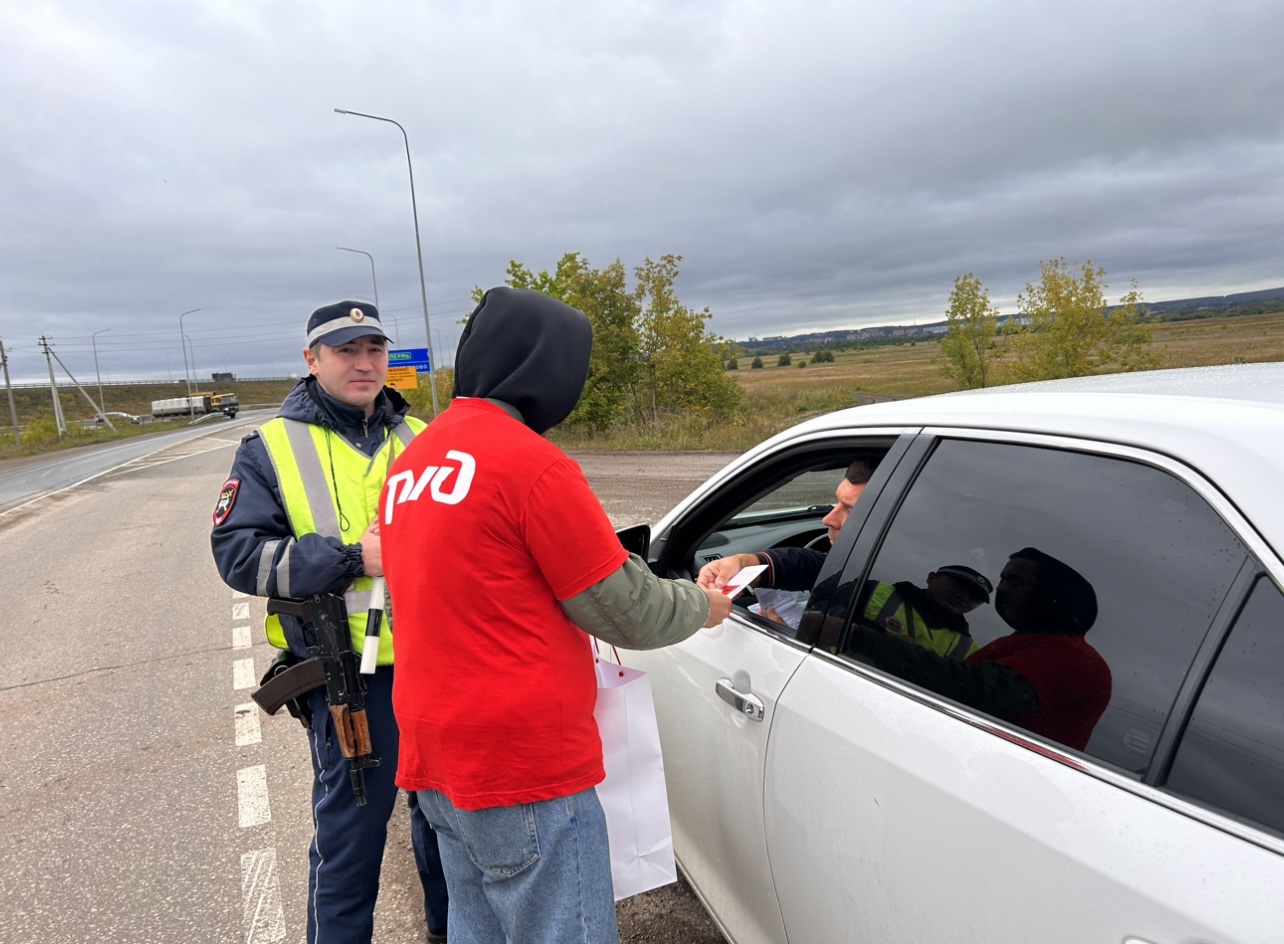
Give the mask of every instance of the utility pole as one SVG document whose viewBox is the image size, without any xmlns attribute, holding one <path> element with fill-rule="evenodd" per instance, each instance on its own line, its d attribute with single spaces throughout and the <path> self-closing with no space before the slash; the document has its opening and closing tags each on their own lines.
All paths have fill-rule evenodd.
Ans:
<svg viewBox="0 0 1284 944">
<path fill-rule="evenodd" d="M 39 339 L 39 343 L 46 357 L 56 425 L 59 440 L 67 432 L 59 399 L 57 387 L 52 366 L 51 353 L 47 339 L 42 335 Z"/>
<path fill-rule="evenodd" d="M 9 374 L 6 354 L 2 343 L 0 343 L 0 367 L 3 371 L 15 441 L 15 446 L 21 447 L 21 442 L 16 411 Z"/>
<path fill-rule="evenodd" d="M 115 427 L 107 416 L 105 411 L 100 403 L 95 403 L 88 393 L 87 393 L 74 376 L 56 354 L 50 351 L 53 358 L 59 365 L 72 381 L 76 388 L 95 410 L 96 414 L 100 416 L 109 428 L 114 431 Z"/>
</svg>

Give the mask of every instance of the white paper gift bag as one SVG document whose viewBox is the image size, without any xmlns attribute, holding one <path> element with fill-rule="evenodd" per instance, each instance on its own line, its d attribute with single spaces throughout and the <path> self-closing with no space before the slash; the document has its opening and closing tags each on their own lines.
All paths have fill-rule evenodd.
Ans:
<svg viewBox="0 0 1284 944">
<path fill-rule="evenodd" d="M 598 691 L 595 713 L 602 741 L 606 777 L 596 788 L 607 822 L 614 894 L 617 901 L 676 881 L 676 870 L 660 742 L 650 684 L 645 672 L 612 663 L 597 657 Z"/>
</svg>

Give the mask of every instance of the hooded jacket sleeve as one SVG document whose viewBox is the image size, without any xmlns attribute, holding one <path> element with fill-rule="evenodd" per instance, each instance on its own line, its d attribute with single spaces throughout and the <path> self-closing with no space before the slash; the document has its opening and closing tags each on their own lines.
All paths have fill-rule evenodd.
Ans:
<svg viewBox="0 0 1284 944">
<path fill-rule="evenodd" d="M 215 562 L 222 579 L 233 588 L 252 595 L 302 598 L 317 593 L 342 589 L 364 571 L 360 544 L 345 545 L 337 539 L 311 533 L 295 540 L 282 500 L 276 476 L 262 441 L 256 431 L 241 441 L 224 492 L 234 489 L 230 505 L 216 514 L 210 542 Z"/>
<path fill-rule="evenodd" d="M 607 644 L 628 649 L 653 649 L 673 644 L 693 635 L 708 619 L 710 605 L 707 595 L 689 580 L 666 580 L 655 575 L 640 557 L 631 554 L 618 570 L 592 586 L 561 603 L 563 610 L 575 625 Z"/>
</svg>

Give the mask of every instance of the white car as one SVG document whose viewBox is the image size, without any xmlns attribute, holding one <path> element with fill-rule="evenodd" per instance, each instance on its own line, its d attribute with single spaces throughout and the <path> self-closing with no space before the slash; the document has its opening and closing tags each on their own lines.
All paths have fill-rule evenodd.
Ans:
<svg viewBox="0 0 1284 944">
<path fill-rule="evenodd" d="M 878 466 L 815 577 L 797 629 L 751 614 L 751 593 L 724 623 L 665 650 L 622 653 L 623 661 L 650 673 L 662 739 L 677 857 L 692 886 L 733 944 L 986 942 L 990 944 L 1262 944 L 1284 938 L 1284 364 L 1137 373 L 1003 388 L 857 407 L 805 422 L 743 455 L 698 489 L 656 526 L 646 555 L 660 574 L 690 576 L 717 557 L 775 547 L 827 547 L 821 521 L 850 462 L 862 458 Z M 940 656 L 908 627 L 942 569 L 972 582 L 964 652 Z M 898 588 L 906 608 L 887 606 L 888 587 Z"/>
</svg>

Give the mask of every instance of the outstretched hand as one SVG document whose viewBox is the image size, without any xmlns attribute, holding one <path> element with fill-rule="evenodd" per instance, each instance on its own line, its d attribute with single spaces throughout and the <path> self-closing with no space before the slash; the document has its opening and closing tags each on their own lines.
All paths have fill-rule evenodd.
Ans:
<svg viewBox="0 0 1284 944">
<path fill-rule="evenodd" d="M 736 554 L 730 556 L 717 559 L 705 565 L 700 571 L 696 581 L 697 585 L 703 588 L 721 590 L 735 574 L 745 567 L 757 565 L 759 561 L 757 554 Z"/>
</svg>

